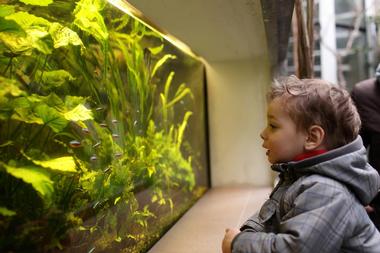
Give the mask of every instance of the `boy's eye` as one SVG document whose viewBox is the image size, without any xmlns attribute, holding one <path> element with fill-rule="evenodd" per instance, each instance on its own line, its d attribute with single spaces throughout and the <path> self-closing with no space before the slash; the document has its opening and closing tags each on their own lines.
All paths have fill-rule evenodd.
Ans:
<svg viewBox="0 0 380 253">
<path fill-rule="evenodd" d="M 277 128 L 277 126 L 273 124 L 269 124 L 269 127 L 273 129 L 276 128 Z"/>
</svg>

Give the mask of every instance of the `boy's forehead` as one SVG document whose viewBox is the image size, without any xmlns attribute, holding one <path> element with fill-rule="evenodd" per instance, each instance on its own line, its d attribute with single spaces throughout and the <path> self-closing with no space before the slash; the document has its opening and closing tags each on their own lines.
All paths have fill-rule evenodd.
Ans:
<svg viewBox="0 0 380 253">
<path fill-rule="evenodd" d="M 271 100 L 268 106 L 268 111 L 267 109 L 268 114 L 274 113 L 277 112 L 284 111 L 285 107 L 285 101 L 283 99 L 279 98 L 274 98 L 276 99 Z"/>
<path fill-rule="evenodd" d="M 267 119 L 270 120 L 276 120 L 280 118 L 282 117 L 280 116 L 284 114 L 277 112 L 268 112 L 267 115 Z"/>
<path fill-rule="evenodd" d="M 267 118 L 270 119 L 274 119 L 285 116 L 288 117 L 290 116 L 287 110 L 286 111 L 286 106 L 284 100 L 280 98 L 276 98 L 269 102 L 267 113 Z"/>
</svg>

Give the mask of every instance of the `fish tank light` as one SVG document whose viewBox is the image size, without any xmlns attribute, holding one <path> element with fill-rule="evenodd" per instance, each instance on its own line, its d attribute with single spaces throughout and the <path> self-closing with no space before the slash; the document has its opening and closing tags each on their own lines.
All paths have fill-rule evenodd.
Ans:
<svg viewBox="0 0 380 253">
<path fill-rule="evenodd" d="M 177 47 L 183 52 L 193 57 L 199 57 L 192 51 L 190 47 L 180 40 L 179 40 L 175 37 L 162 29 L 158 28 L 152 24 L 152 22 L 148 20 L 149 19 L 145 17 L 142 12 L 141 12 L 132 5 L 126 1 L 120 0 L 108 0 L 109 4 L 110 3 L 122 11 L 138 20 L 146 26 L 148 27 L 159 34 L 164 38 Z"/>
</svg>

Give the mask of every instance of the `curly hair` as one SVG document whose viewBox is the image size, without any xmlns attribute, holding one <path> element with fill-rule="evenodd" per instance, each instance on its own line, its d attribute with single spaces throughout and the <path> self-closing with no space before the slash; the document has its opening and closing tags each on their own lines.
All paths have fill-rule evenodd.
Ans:
<svg viewBox="0 0 380 253">
<path fill-rule="evenodd" d="M 325 133 L 325 138 L 324 142 L 328 149 L 333 149 L 342 146 L 351 142 L 358 136 L 361 125 L 360 117 L 354 104 L 349 94 L 346 90 L 321 79 L 298 79 L 295 75 L 281 79 L 275 80 L 268 94 L 268 100 L 270 101 L 276 98 L 280 98 L 283 103 L 284 108 L 296 125 L 298 131 L 306 131 L 311 125 L 318 125 L 324 129 Z"/>
</svg>

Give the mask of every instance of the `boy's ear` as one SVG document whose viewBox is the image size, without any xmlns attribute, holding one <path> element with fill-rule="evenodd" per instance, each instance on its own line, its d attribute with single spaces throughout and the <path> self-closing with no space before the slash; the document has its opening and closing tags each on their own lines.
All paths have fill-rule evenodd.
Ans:
<svg viewBox="0 0 380 253">
<path fill-rule="evenodd" d="M 304 145 L 306 150 L 309 151 L 319 149 L 325 149 L 324 144 L 325 133 L 324 129 L 320 126 L 316 125 L 311 125 L 313 126 L 309 127 L 307 134 L 307 138 Z"/>
</svg>

